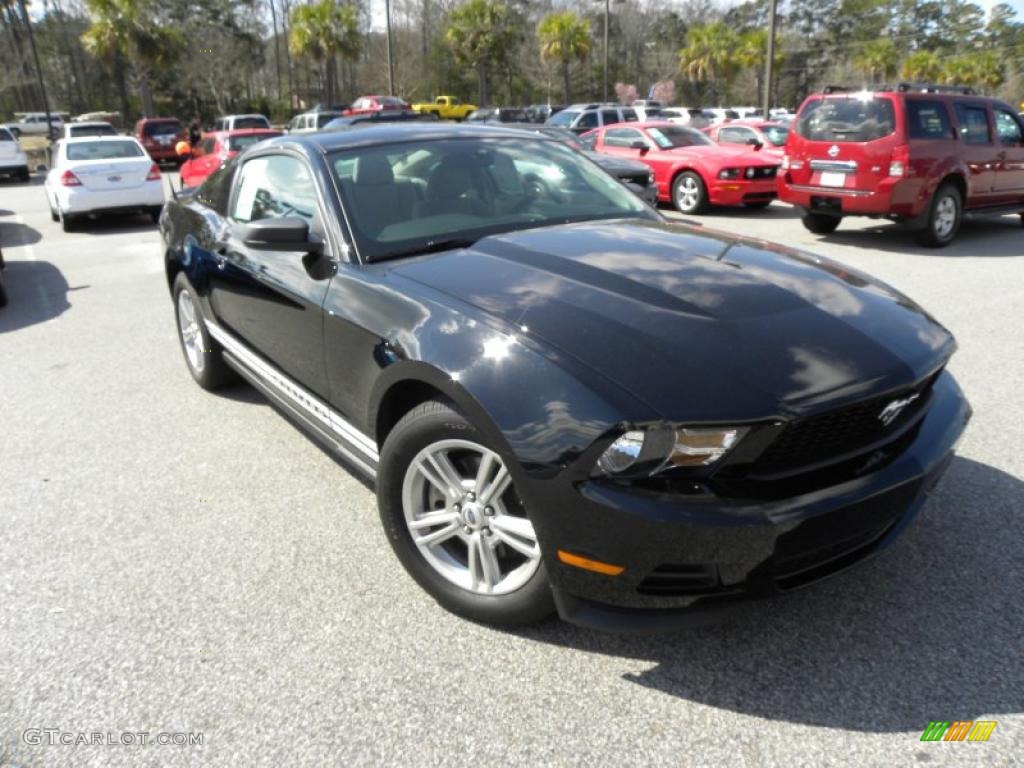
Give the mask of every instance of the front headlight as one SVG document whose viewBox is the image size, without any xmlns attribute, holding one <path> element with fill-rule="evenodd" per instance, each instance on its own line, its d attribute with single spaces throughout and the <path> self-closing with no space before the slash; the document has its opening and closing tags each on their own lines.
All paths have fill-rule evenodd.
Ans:
<svg viewBox="0 0 1024 768">
<path fill-rule="evenodd" d="M 742 170 L 738 168 L 726 168 L 719 171 L 718 178 L 725 180 L 739 178 Z"/>
<path fill-rule="evenodd" d="M 745 427 L 720 427 L 708 428 L 685 427 L 677 429 L 664 429 L 636 430 L 627 432 L 614 441 L 597 460 L 597 468 L 601 474 L 616 476 L 628 475 L 637 476 L 650 476 L 674 467 L 691 468 L 707 466 L 719 460 L 735 446 L 749 430 Z"/>
</svg>

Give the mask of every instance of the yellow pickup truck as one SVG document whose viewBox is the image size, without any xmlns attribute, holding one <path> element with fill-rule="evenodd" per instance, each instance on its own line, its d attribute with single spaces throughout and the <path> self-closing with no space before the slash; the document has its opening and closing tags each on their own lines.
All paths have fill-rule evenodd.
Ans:
<svg viewBox="0 0 1024 768">
<path fill-rule="evenodd" d="M 474 105 L 461 103 L 459 99 L 451 96 L 442 95 L 435 98 L 434 102 L 415 103 L 410 106 L 412 110 L 423 113 L 435 113 L 440 119 L 463 120 L 470 114 L 478 108 Z"/>
</svg>

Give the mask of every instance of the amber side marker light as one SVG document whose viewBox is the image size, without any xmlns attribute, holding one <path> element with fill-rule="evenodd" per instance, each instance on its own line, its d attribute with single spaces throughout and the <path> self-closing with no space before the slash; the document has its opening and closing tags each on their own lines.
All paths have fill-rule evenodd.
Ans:
<svg viewBox="0 0 1024 768">
<path fill-rule="evenodd" d="M 624 571 L 624 567 L 610 564 L 573 554 L 559 549 L 557 554 L 560 561 L 568 565 L 610 576 L 616 576 L 620 574 Z"/>
</svg>

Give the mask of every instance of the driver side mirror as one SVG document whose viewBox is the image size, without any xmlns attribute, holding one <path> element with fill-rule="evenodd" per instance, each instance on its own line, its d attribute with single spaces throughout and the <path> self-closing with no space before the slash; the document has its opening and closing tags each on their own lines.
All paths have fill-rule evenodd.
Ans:
<svg viewBox="0 0 1024 768">
<path fill-rule="evenodd" d="M 287 217 L 260 219 L 248 222 L 235 222 L 232 227 L 232 234 L 245 245 L 255 250 L 285 251 L 298 252 L 305 254 L 320 254 L 323 250 L 323 241 L 310 239 L 308 222 L 300 217 L 291 216 Z"/>
<path fill-rule="evenodd" d="M 635 140 L 630 144 L 630 148 L 635 149 L 640 151 L 641 155 L 645 154 L 649 151 L 649 147 L 647 143 L 641 140 Z"/>
<path fill-rule="evenodd" d="M 753 147 L 755 151 L 759 151 L 763 147 L 763 143 L 755 137 L 747 139 L 746 144 Z"/>
</svg>

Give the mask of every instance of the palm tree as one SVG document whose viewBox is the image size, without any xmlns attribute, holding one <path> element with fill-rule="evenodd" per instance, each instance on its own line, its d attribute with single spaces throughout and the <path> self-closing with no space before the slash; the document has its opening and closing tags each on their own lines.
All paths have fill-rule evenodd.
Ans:
<svg viewBox="0 0 1024 768">
<path fill-rule="evenodd" d="M 741 58 L 738 54 L 740 37 L 732 28 L 720 21 L 692 28 L 687 35 L 687 46 L 679 51 L 680 69 L 691 82 L 702 82 L 709 83 L 715 96 L 719 95 L 718 82 L 722 82 L 722 95 L 727 97 L 731 81 L 741 65 Z"/>
<path fill-rule="evenodd" d="M 289 34 L 289 47 L 293 55 L 309 57 L 325 70 L 323 100 L 328 105 L 334 104 L 335 97 L 336 59 L 353 60 L 358 56 L 361 46 L 358 11 L 354 6 L 337 4 L 332 0 L 321 0 L 312 4 L 295 6 L 291 13 L 291 26 Z"/>
<path fill-rule="evenodd" d="M 899 55 L 898 49 L 891 39 L 881 38 L 865 44 L 858 55 L 854 57 L 853 64 L 856 70 L 869 79 L 873 83 L 881 82 L 895 74 Z"/>
<path fill-rule="evenodd" d="M 555 61 L 559 62 L 563 81 L 564 102 L 569 103 L 571 90 L 570 67 L 573 61 L 584 61 L 591 50 L 590 24 L 573 11 L 568 10 L 560 12 L 550 12 L 539 23 L 537 29 L 541 60 L 545 62 Z"/>
<path fill-rule="evenodd" d="M 90 24 L 81 37 L 86 50 L 117 69 L 122 59 L 127 59 L 136 78 L 142 100 L 144 116 L 151 117 L 154 113 L 153 98 L 148 84 L 152 69 L 171 62 L 181 42 L 180 36 L 175 29 L 159 26 L 155 21 L 150 3 L 145 0 L 84 0 L 90 19 Z"/>
<path fill-rule="evenodd" d="M 902 78 L 913 81 L 924 82 L 933 82 L 939 78 L 942 72 L 942 64 L 937 54 L 930 51 L 918 51 L 908 56 L 903 62 L 900 72 Z"/>
<path fill-rule="evenodd" d="M 491 66 L 505 61 L 519 39 L 519 33 L 515 27 L 515 17 L 508 7 L 498 0 L 469 0 L 449 14 L 445 37 L 448 45 L 458 63 L 472 65 L 477 73 L 479 88 L 479 106 L 485 106 L 489 103 L 488 77 Z"/>
</svg>

